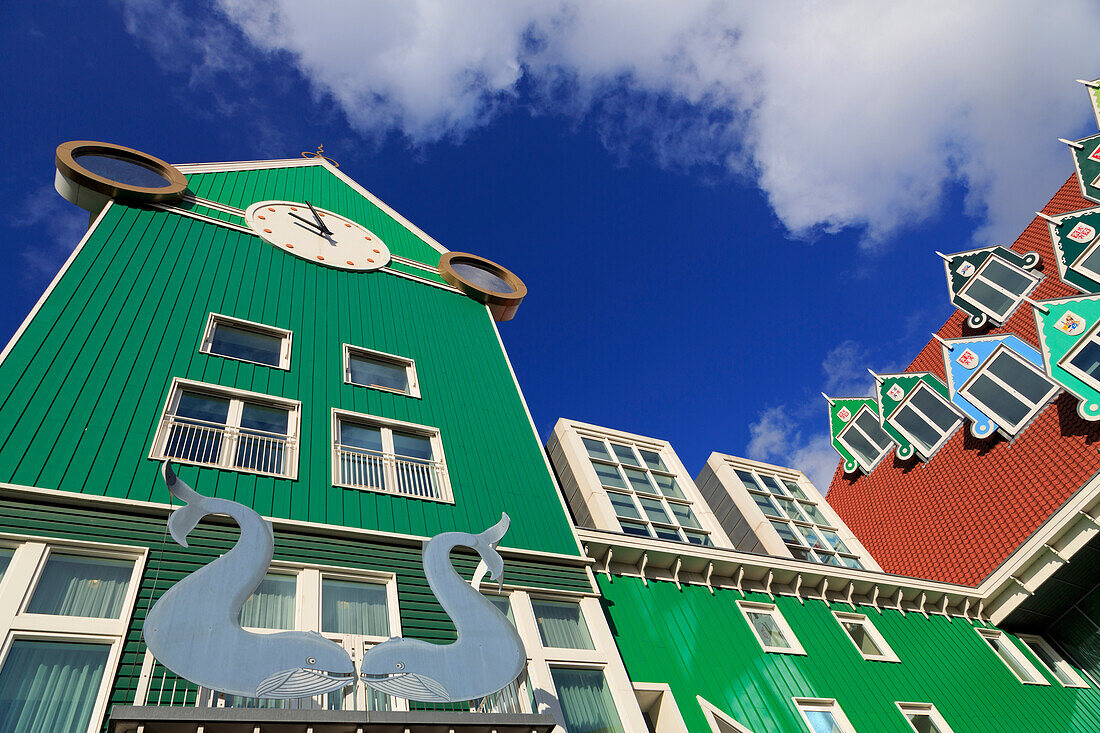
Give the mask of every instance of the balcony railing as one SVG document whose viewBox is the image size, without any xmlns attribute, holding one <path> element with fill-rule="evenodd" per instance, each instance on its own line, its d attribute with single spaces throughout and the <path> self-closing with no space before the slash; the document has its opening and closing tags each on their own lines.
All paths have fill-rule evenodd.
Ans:
<svg viewBox="0 0 1100 733">
<path fill-rule="evenodd" d="M 450 497 L 447 492 L 446 469 L 442 461 L 407 458 L 372 450 L 338 445 L 336 449 L 336 461 L 337 481 L 340 485 L 421 498 L 449 501 Z"/>
<path fill-rule="evenodd" d="M 287 435 L 167 415 L 164 419 L 160 432 L 160 457 L 171 458 L 184 462 L 232 468 L 279 476 L 291 475 L 294 456 L 294 441 Z"/>
</svg>

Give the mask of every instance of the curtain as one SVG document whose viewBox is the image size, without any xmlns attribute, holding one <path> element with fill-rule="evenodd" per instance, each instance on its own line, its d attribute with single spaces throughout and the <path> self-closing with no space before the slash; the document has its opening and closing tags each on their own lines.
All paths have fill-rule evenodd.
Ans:
<svg viewBox="0 0 1100 733">
<path fill-rule="evenodd" d="M 389 636 L 389 631 L 386 590 L 382 585 L 325 579 L 322 583 L 322 631 L 330 633 L 379 636 Z"/>
<path fill-rule="evenodd" d="M 129 561 L 58 554 L 50 554 L 27 610 L 32 613 L 103 618 L 118 618 L 121 613 L 125 596 L 133 569 L 133 562 Z"/>
<path fill-rule="evenodd" d="M 593 650 L 594 648 L 578 604 L 574 603 L 532 599 L 532 604 L 544 646 L 551 647 Z"/>
<path fill-rule="evenodd" d="M 598 670 L 591 670 L 552 668 L 552 674 L 568 733 L 623 733 L 623 728 L 602 672 Z"/>
<path fill-rule="evenodd" d="M 90 722 L 93 706 L 101 683 L 110 649 L 109 645 L 15 640 L 0 674 L 0 729 L 8 733 L 84 733 Z"/>
<path fill-rule="evenodd" d="M 296 578 L 292 576 L 269 574 L 263 580 L 259 586 L 246 601 L 241 612 L 241 625 L 246 627 L 289 630 L 294 628 L 294 621 Z"/>
</svg>

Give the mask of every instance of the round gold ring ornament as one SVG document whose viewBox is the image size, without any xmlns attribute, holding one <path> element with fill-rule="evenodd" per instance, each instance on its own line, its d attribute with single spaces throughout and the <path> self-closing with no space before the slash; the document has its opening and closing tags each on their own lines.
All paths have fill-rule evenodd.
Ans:
<svg viewBox="0 0 1100 733">
<path fill-rule="evenodd" d="M 506 268 L 485 258 L 468 253 L 450 252 L 443 255 L 439 264 L 439 271 L 444 280 L 475 301 L 488 305 L 495 321 L 506 321 L 511 319 L 527 293 L 527 288 L 520 278 Z"/>
<path fill-rule="evenodd" d="M 187 187 L 187 178 L 177 169 L 163 160 L 131 148 L 115 144 L 92 141 L 69 141 L 58 146 L 55 161 L 58 173 L 54 185 L 66 199 L 83 207 L 113 198 L 140 203 L 152 203 L 178 200 Z"/>
</svg>

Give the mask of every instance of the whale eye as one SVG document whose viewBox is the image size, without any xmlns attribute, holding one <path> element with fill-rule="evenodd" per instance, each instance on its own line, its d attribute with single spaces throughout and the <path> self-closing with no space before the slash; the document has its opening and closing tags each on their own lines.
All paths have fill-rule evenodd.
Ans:
<svg viewBox="0 0 1100 733">
<path fill-rule="evenodd" d="M 401 662 L 397 662 L 395 665 L 396 669 L 400 670 L 404 669 L 405 665 Z"/>
<path fill-rule="evenodd" d="M 309 657 L 307 660 L 307 664 L 312 665 L 316 664 L 316 659 L 313 657 Z"/>
</svg>

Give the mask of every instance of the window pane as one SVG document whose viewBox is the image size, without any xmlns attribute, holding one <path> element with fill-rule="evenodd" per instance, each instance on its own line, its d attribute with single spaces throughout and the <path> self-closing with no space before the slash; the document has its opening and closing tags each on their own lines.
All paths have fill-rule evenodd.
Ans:
<svg viewBox="0 0 1100 733">
<path fill-rule="evenodd" d="M 942 434 L 908 405 L 904 405 L 893 417 L 894 422 L 921 446 L 927 450 L 932 448 L 941 438 Z"/>
<path fill-rule="evenodd" d="M 242 411 L 241 426 L 241 434 L 238 438 L 235 461 L 237 467 L 272 473 L 282 473 L 284 452 L 286 447 L 284 437 L 288 431 L 289 414 L 287 410 L 249 403 L 244 403 Z"/>
<path fill-rule="evenodd" d="M 689 530 L 685 530 L 685 534 L 689 543 L 704 546 L 713 546 L 713 543 L 708 534 L 701 532 L 696 532 Z"/>
<path fill-rule="evenodd" d="M 795 501 L 784 496 L 777 496 L 773 499 L 788 517 L 795 520 L 806 521 L 805 517 L 801 513 L 798 508 Z"/>
<path fill-rule="evenodd" d="M 1015 396 L 1009 393 L 984 374 L 981 374 L 971 383 L 966 391 L 980 401 L 994 413 L 993 417 L 1014 426 L 1020 423 L 1030 411 L 1030 407 Z"/>
<path fill-rule="evenodd" d="M 51 553 L 27 609 L 29 613 L 102 618 L 116 618 L 120 616 L 129 582 L 134 566 L 132 561 L 115 559 L 95 558 Z"/>
<path fill-rule="evenodd" d="M 849 447 L 863 463 L 870 465 L 879 455 L 882 452 L 853 427 L 849 426 L 838 436 L 841 441 Z"/>
<path fill-rule="evenodd" d="M 92 711 L 104 673 L 110 649 L 106 644 L 48 642 L 18 639 L 14 641 L 0 674 L 0 729 L 9 733 L 84 733 L 91 723 Z"/>
<path fill-rule="evenodd" d="M 874 641 L 865 627 L 866 622 L 850 621 L 842 621 L 841 625 L 855 643 L 857 647 L 864 655 L 882 656 L 883 652 Z"/>
<path fill-rule="evenodd" d="M 633 489 L 638 492 L 653 494 L 658 493 L 648 479 L 648 475 L 645 471 L 629 468 L 622 468 Z"/>
<path fill-rule="evenodd" d="M 885 448 L 891 444 L 892 440 L 879 423 L 878 418 L 868 411 L 864 411 L 856 417 L 854 422 L 866 436 L 880 448 Z"/>
<path fill-rule="evenodd" d="M 418 459 L 428 461 L 433 460 L 431 440 L 428 436 L 418 434 L 402 432 L 394 430 L 392 434 L 395 454 L 402 457 Z"/>
<path fill-rule="evenodd" d="M 800 502 L 799 505 L 803 512 L 814 522 L 818 524 L 826 525 L 830 524 L 824 515 L 815 504 L 809 503 L 804 503 Z"/>
<path fill-rule="evenodd" d="M 1021 361 L 1006 352 L 1001 352 L 988 367 L 988 371 L 993 374 L 1034 403 L 1038 403 L 1047 393 L 1051 388 L 1051 383 L 1034 369 L 1027 366 Z"/>
<path fill-rule="evenodd" d="M 974 279 L 966 288 L 964 292 L 967 297 L 976 302 L 1000 318 L 1004 316 L 1012 307 L 1015 302 L 1014 298 L 993 287 L 981 279 Z"/>
<path fill-rule="evenodd" d="M 841 561 L 844 566 L 855 569 L 864 569 L 864 567 L 858 559 L 850 557 L 845 556 L 841 556 Z"/>
<path fill-rule="evenodd" d="M 382 585 L 329 579 L 322 579 L 322 631 L 333 633 L 380 636 L 387 636 L 389 631 L 386 588 Z"/>
<path fill-rule="evenodd" d="M 1094 248 L 1085 258 L 1078 263 L 1077 268 L 1086 270 L 1095 273 L 1100 272 L 1100 248 Z"/>
<path fill-rule="evenodd" d="M 1090 340 L 1070 361 L 1075 367 L 1096 379 L 1100 379 L 1100 349 L 1100 345 L 1094 340 Z M 1100 254 L 1100 247 L 1096 250 Z"/>
<path fill-rule="evenodd" d="M 350 381 L 355 384 L 365 386 L 377 386 L 391 389 L 406 393 L 409 391 L 407 367 L 403 364 L 398 364 L 380 359 L 357 355 L 349 355 L 349 361 Z"/>
<path fill-rule="evenodd" d="M 662 494 L 668 497 L 675 498 L 686 499 L 686 497 L 676 482 L 674 477 L 661 474 L 654 473 L 650 475 L 659 488 Z"/>
<path fill-rule="evenodd" d="M 515 627 L 515 622 L 509 599 L 505 596 L 486 596 L 487 599 L 493 604 L 496 609 L 506 616 L 510 623 Z"/>
<path fill-rule="evenodd" d="M 841 564 L 836 555 L 819 549 L 815 554 L 816 554 L 820 563 L 836 566 L 840 566 Z"/>
<path fill-rule="evenodd" d="M 666 524 L 670 524 L 671 520 L 664 508 L 661 501 L 645 497 L 639 497 L 643 509 L 650 520 Z"/>
<path fill-rule="evenodd" d="M 635 519 L 640 519 L 641 515 L 630 496 L 608 491 L 607 494 L 613 506 L 617 516 Z"/>
<path fill-rule="evenodd" d="M 1028 641 L 1024 641 L 1025 645 L 1039 658 L 1063 685 L 1070 686 L 1077 686 L 1082 684 L 1083 680 L 1072 677 L 1067 671 L 1068 663 L 1045 645 Z"/>
<path fill-rule="evenodd" d="M 215 326 L 210 348 L 211 352 L 220 355 L 278 367 L 280 365 L 283 339 L 281 337 L 236 327 L 218 322 Z"/>
<path fill-rule="evenodd" d="M 935 723 L 929 714 L 922 713 L 911 713 L 905 715 L 913 726 L 917 733 L 944 733 Z"/>
<path fill-rule="evenodd" d="M 787 544 L 787 548 L 795 559 L 809 561 L 816 561 L 811 552 L 811 551 L 803 547 Z"/>
<path fill-rule="evenodd" d="M 794 482 L 783 479 L 783 483 L 792 495 L 798 498 L 808 500 L 809 498 L 801 488 Z"/>
<path fill-rule="evenodd" d="M 831 712 L 820 710 L 806 710 L 805 714 L 808 720 L 813 733 L 843 733 L 843 729 L 839 725 Z"/>
<path fill-rule="evenodd" d="M 799 525 L 795 525 L 797 529 L 808 545 L 815 549 L 830 549 L 822 539 L 817 534 L 812 527 L 808 527 Z"/>
<path fill-rule="evenodd" d="M 836 532 L 824 529 L 819 531 L 832 548 L 841 552 L 850 552 L 847 547 Z"/>
<path fill-rule="evenodd" d="M 767 490 L 776 495 L 783 495 L 782 489 L 779 483 L 775 477 L 768 475 L 761 474 L 760 478 Z"/>
<path fill-rule="evenodd" d="M 790 524 L 772 521 L 771 523 L 773 527 L 785 543 L 800 545 L 801 541 L 791 528 Z"/>
<path fill-rule="evenodd" d="M 935 424 L 944 433 L 960 420 L 959 416 L 942 397 L 926 386 L 920 386 L 912 396 L 911 403 Z"/>
<path fill-rule="evenodd" d="M 760 490 L 760 487 L 751 473 L 739 470 L 735 470 L 735 472 L 741 480 L 745 488 L 752 490 Z"/>
<path fill-rule="evenodd" d="M 678 532 L 674 529 L 665 527 L 654 526 L 654 531 L 658 538 L 674 541 L 682 541 L 682 539 Z"/>
<path fill-rule="evenodd" d="M 649 468 L 661 471 L 668 471 L 659 454 L 648 450 L 638 449 L 645 463 Z"/>
<path fill-rule="evenodd" d="M 242 609 L 240 617 L 241 625 L 247 627 L 288 630 L 294 628 L 294 620 L 296 581 L 295 576 L 269 574 L 262 580 L 260 585 L 246 601 Z"/>
<path fill-rule="evenodd" d="M 241 429 L 252 430 L 278 434 L 283 436 L 287 435 L 289 412 L 285 409 L 277 408 L 250 403 L 244 403 L 242 412 Z"/>
<path fill-rule="evenodd" d="M 608 687 L 601 670 L 550 668 L 568 733 L 623 733 L 623 728 Z"/>
<path fill-rule="evenodd" d="M 755 633 L 765 646 L 787 649 L 792 647 L 786 639 L 778 625 L 771 614 L 763 612 L 746 611 Z"/>
<path fill-rule="evenodd" d="M 358 448 L 371 451 L 382 452 L 383 448 L 381 433 L 379 428 L 340 421 L 340 442 L 342 446 Z"/>
<path fill-rule="evenodd" d="M 533 599 L 531 601 L 542 641 L 544 646 L 550 647 L 592 650 L 594 647 L 578 603 Z"/>
<path fill-rule="evenodd" d="M 13 549 L 0 548 L 0 580 L 2 580 L 10 563 L 13 553 Z"/>
<path fill-rule="evenodd" d="M 631 447 L 617 444 L 611 442 L 611 446 L 618 460 L 623 464 L 632 466 L 641 467 L 641 466 Z"/>
<path fill-rule="evenodd" d="M 597 475 L 604 486 L 626 489 L 628 488 L 618 471 L 617 467 L 610 465 L 593 461 L 592 464 Z"/>
<path fill-rule="evenodd" d="M 775 507 L 769 497 L 759 494 L 751 494 L 754 501 L 761 509 L 765 515 L 775 517 L 783 517 Z"/>
<path fill-rule="evenodd" d="M 983 271 L 981 276 L 1016 294 L 1022 294 L 1031 283 L 1031 280 L 1014 267 L 995 258 L 991 257 Z"/>
<path fill-rule="evenodd" d="M 188 392 L 182 392 L 175 412 L 178 417 L 184 417 L 224 425 L 227 421 L 230 401 L 226 399 L 216 398 L 200 394 Z"/>
<path fill-rule="evenodd" d="M 620 524 L 624 533 L 637 536 L 650 537 L 652 536 L 648 528 L 645 524 L 623 520 L 620 520 Z"/>
<path fill-rule="evenodd" d="M 1024 664 L 1020 660 L 1018 656 L 1019 653 L 1005 635 L 1002 633 L 992 637 L 983 636 L 1008 667 L 1021 679 L 1029 681 L 1038 681 L 1032 671 Z"/>
<path fill-rule="evenodd" d="M 602 441 L 588 438 L 581 438 L 590 457 L 600 459 L 611 460 L 611 457 Z"/>
<path fill-rule="evenodd" d="M 670 502 L 669 505 L 672 512 L 679 524 L 683 527 L 701 529 L 701 526 L 691 509 L 689 505 L 675 504 Z"/>
</svg>

